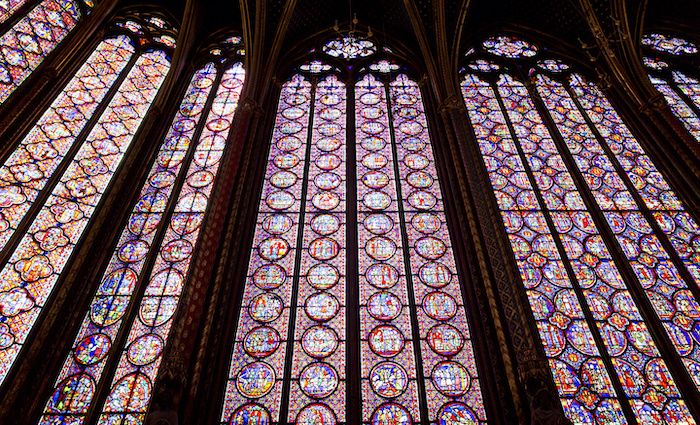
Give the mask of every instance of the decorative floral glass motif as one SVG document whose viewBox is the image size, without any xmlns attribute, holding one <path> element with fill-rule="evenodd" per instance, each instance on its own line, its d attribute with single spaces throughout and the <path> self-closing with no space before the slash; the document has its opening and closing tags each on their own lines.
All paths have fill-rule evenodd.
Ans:
<svg viewBox="0 0 700 425">
<path fill-rule="evenodd" d="M 24 138 L 19 145 L 0 168 L 0 247 L 4 247 L 52 175 L 76 140 L 110 88 L 133 56 L 134 48 L 129 38 L 124 35 L 102 41 L 57 98 Z"/>
<path fill-rule="evenodd" d="M 0 104 L 4 102 L 31 73 L 53 50 L 75 26 L 81 18 L 82 13 L 77 0 L 43 0 L 4 34 L 0 38 Z"/>
<path fill-rule="evenodd" d="M 487 423 L 459 282 L 442 205 L 440 189 L 418 83 L 401 74 L 390 85 L 369 72 L 353 85 L 354 97 L 347 99 L 347 87 L 328 71 L 309 82 L 299 75 L 292 77 L 282 88 L 259 208 L 257 225 L 239 317 L 220 424 L 243 423 L 253 416 L 264 423 L 333 424 L 347 422 L 353 406 L 346 406 L 346 369 L 352 366 L 346 356 L 346 335 L 351 329 L 359 339 L 361 422 L 367 424 L 404 423 Z M 359 303 L 359 330 L 347 321 L 345 305 Z M 367 67 L 378 72 L 394 70 L 388 62 Z M 347 269 L 357 274 L 346 280 Z M 356 246 L 357 252 L 347 252 L 347 246 Z M 421 369 L 426 381 L 417 382 Z M 349 118 L 356 128 L 345 128 Z M 356 283 L 358 292 L 347 286 Z"/>
<path fill-rule="evenodd" d="M 691 243 L 700 237 L 700 229 L 600 90 L 577 74 L 569 74 L 566 84 L 542 74 L 536 76 L 536 92 L 529 91 L 524 84 L 503 73 L 495 84 L 467 74 L 462 85 L 463 95 L 538 327 L 567 416 L 576 423 L 625 422 L 619 398 L 629 399 L 631 410 L 640 423 L 668 422 L 695 423 L 635 304 L 641 293 L 648 300 L 691 377 L 698 383 L 699 356 L 687 333 L 700 315 L 699 307 L 678 264 L 683 264 L 692 280 L 698 280 L 699 259 Z M 584 363 L 577 366 L 570 355 L 556 359 L 567 351 L 570 344 L 588 356 L 610 358 L 607 368 L 601 361 L 593 375 Z M 530 96 L 537 96 L 543 101 L 563 142 L 554 141 Z M 622 277 L 607 247 L 616 246 L 636 278 Z M 585 203 L 578 191 L 590 191 L 596 206 Z M 587 208 L 602 209 L 602 219 L 595 219 Z M 585 186 L 578 188 L 571 175 L 579 173 Z M 606 241 L 597 228 L 605 228 L 614 238 Z M 616 379 L 623 393 L 615 392 L 609 377 Z M 572 328 L 577 320 L 582 335 L 577 338 Z M 667 239 L 675 251 L 667 251 L 661 240 Z M 643 291 L 626 289 L 637 284 Z M 554 259 L 559 265 L 545 269 Z M 588 350 L 579 345 L 587 339 Z M 592 375 L 602 381 L 592 383 Z M 607 401 L 588 404 L 593 399 Z M 576 306 L 579 299 L 587 306 Z M 532 261 L 536 252 L 540 261 Z M 547 245 L 547 254 L 540 250 Z"/>
<path fill-rule="evenodd" d="M 538 50 L 537 47 L 527 42 L 514 37 L 504 36 L 497 36 L 486 39 L 483 43 L 483 46 L 486 51 L 497 56 L 501 56 L 509 58 L 532 57 L 536 55 Z"/>
<path fill-rule="evenodd" d="M 109 355 L 115 352 L 112 342 L 124 323 L 124 316 L 131 303 L 137 282 L 141 279 L 147 255 L 152 249 L 156 232 L 164 216 L 168 202 L 172 195 L 175 181 L 181 173 L 184 160 L 192 145 L 191 141 L 216 78 L 216 68 L 210 63 L 196 73 L 153 165 L 126 227 L 123 231 L 111 260 L 101 279 L 101 283 L 74 343 L 72 351 L 66 360 L 51 397 L 46 406 L 41 422 L 47 424 L 70 418 L 72 424 L 83 423 L 83 418 L 91 404 L 96 386 L 101 380 Z M 138 339 L 129 346 L 130 359 L 144 365 L 152 363 L 153 357 L 161 352 L 165 342 L 159 335 L 149 334 Z M 184 232 L 195 229 L 199 222 L 189 220 L 189 216 L 181 214 L 178 219 L 170 219 Z M 174 288 L 179 286 L 172 275 L 161 276 Z M 203 181 L 207 181 L 210 175 L 204 173 Z"/>
<path fill-rule="evenodd" d="M 0 309 L 2 320 L 3 345 L 0 349 L 0 380 L 5 378 L 68 260 L 119 165 L 169 69 L 170 64 L 166 54 L 160 51 L 152 51 L 140 55 L 131 68 L 117 91 L 60 178 L 48 199 L 38 213 L 0 273 Z"/>
<path fill-rule="evenodd" d="M 142 299 L 138 308 L 138 314 L 132 323 L 98 424 L 108 424 L 127 422 L 134 425 L 143 423 L 151 398 L 152 387 L 162 359 L 162 349 L 170 334 L 174 318 L 202 227 L 209 200 L 227 143 L 246 74 L 241 63 L 235 63 L 223 73 L 210 109 L 207 113 L 194 153 L 186 171 L 184 183 L 177 196 L 177 200 L 164 235 Z M 262 376 L 253 381 L 259 383 L 261 379 L 269 379 L 270 372 L 262 369 Z M 198 81 L 204 86 L 212 83 L 209 77 Z"/>
<path fill-rule="evenodd" d="M 372 41 L 365 39 L 359 38 L 352 34 L 351 34 L 328 41 L 323 47 L 323 52 L 331 56 L 349 60 L 368 56 L 376 52 L 376 46 Z"/>
<path fill-rule="evenodd" d="M 690 41 L 679 38 L 657 33 L 651 33 L 642 37 L 642 44 L 651 48 L 657 51 L 675 55 L 694 54 L 698 52 L 698 47 Z"/>
</svg>

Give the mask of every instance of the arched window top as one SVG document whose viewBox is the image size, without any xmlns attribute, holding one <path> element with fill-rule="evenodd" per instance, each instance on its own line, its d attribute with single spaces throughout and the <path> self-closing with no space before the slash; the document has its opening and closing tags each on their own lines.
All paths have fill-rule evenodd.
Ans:
<svg viewBox="0 0 700 425">
<path fill-rule="evenodd" d="M 166 16 L 156 11 L 127 11 L 113 21 L 108 32 L 112 34 L 122 34 L 127 35 L 131 38 L 133 43 L 141 49 L 146 50 L 162 50 L 171 55 L 176 46 L 176 41 L 178 32 L 176 28 Z"/>
<path fill-rule="evenodd" d="M 352 33 L 346 35 L 337 37 L 326 42 L 323 46 L 323 52 L 331 56 L 347 60 L 360 58 L 369 56 L 377 52 L 377 48 L 374 42 L 368 39 L 359 37 Z"/>
<path fill-rule="evenodd" d="M 197 61 L 203 63 L 213 61 L 225 68 L 234 63 L 243 62 L 246 54 L 243 42 L 243 38 L 236 32 L 226 31 L 221 33 L 211 36 L 212 41 L 204 46 L 199 53 Z"/>
<path fill-rule="evenodd" d="M 688 40 L 682 38 L 660 33 L 650 33 L 643 36 L 641 41 L 642 45 L 659 52 L 676 56 L 689 55 L 693 55 L 698 53 L 698 48 L 696 44 Z"/>
<path fill-rule="evenodd" d="M 482 44 L 483 48 L 488 52 L 494 55 L 509 58 L 533 57 L 538 54 L 538 49 L 535 45 L 521 39 L 515 37 L 503 35 L 487 38 Z"/>
</svg>

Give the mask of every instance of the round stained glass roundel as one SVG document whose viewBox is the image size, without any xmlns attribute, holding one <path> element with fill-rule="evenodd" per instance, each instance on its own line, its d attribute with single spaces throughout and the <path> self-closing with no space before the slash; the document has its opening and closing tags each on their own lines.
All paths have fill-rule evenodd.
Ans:
<svg viewBox="0 0 700 425">
<path fill-rule="evenodd" d="M 465 367 L 458 363 L 451 361 L 445 361 L 436 365 L 432 372 L 432 379 L 435 386 L 441 393 L 449 397 L 458 397 L 464 395 L 468 391 L 470 384 L 470 378 L 468 372 Z"/>
<path fill-rule="evenodd" d="M 127 355 L 128 360 L 133 364 L 139 366 L 144 366 L 150 364 L 160 357 L 163 347 L 163 341 L 158 335 L 152 334 L 146 334 L 136 339 L 128 346 Z"/>
<path fill-rule="evenodd" d="M 440 324 L 431 328 L 428 332 L 426 338 L 428 344 L 434 352 L 443 356 L 450 357 L 455 355 L 460 352 L 464 344 L 464 338 L 461 332 L 453 326 L 448 324 Z"/>
<path fill-rule="evenodd" d="M 285 189 L 290 187 L 294 185 L 297 181 L 297 177 L 294 173 L 287 171 L 280 171 L 273 174 L 270 178 L 270 182 L 273 186 L 281 189 Z"/>
<path fill-rule="evenodd" d="M 289 251 L 289 243 L 284 239 L 276 237 L 263 240 L 258 247 L 258 251 L 260 256 L 264 259 L 270 261 L 274 261 L 279 260 L 285 257 Z"/>
<path fill-rule="evenodd" d="M 296 420 L 296 425 L 317 425 L 321 424 L 328 425 L 336 425 L 337 421 L 334 412 L 327 405 L 320 403 L 311 403 L 303 408 L 298 414 Z"/>
<path fill-rule="evenodd" d="M 276 330 L 268 326 L 260 326 L 250 330 L 246 335 L 243 342 L 244 349 L 249 356 L 256 358 L 264 358 L 274 353 L 280 345 L 280 336 Z"/>
<path fill-rule="evenodd" d="M 279 287 L 286 281 L 286 272 L 284 268 L 276 264 L 268 264 L 259 267 L 253 274 L 253 281 L 256 286 L 264 290 L 271 290 Z"/>
<path fill-rule="evenodd" d="M 423 308 L 427 315 L 433 319 L 442 321 L 451 319 L 456 313 L 457 309 L 457 305 L 452 296 L 440 291 L 435 291 L 426 295 L 423 300 Z"/>
<path fill-rule="evenodd" d="M 251 424 L 260 425 L 271 425 L 272 423 L 270 414 L 266 408 L 260 405 L 252 403 L 248 403 L 239 407 L 232 415 L 227 425 L 247 425 Z"/>
<path fill-rule="evenodd" d="M 336 193 L 332 192 L 323 192 L 315 194 L 312 198 L 312 202 L 313 206 L 320 210 L 325 211 L 329 211 L 337 207 L 340 203 L 340 197 Z"/>
<path fill-rule="evenodd" d="M 309 255 L 315 259 L 321 261 L 325 261 L 330 260 L 334 258 L 339 254 L 340 248 L 338 243 L 333 239 L 327 237 L 323 237 L 313 240 L 309 246 Z"/>
<path fill-rule="evenodd" d="M 318 157 L 315 162 L 317 166 L 321 169 L 325 171 L 331 171 L 339 167 L 342 161 L 337 155 L 333 154 L 325 154 Z"/>
<path fill-rule="evenodd" d="M 401 405 L 396 403 L 391 402 L 380 405 L 373 413 L 370 421 L 371 425 L 410 425 L 413 423 L 409 411 Z"/>
<path fill-rule="evenodd" d="M 383 138 L 375 136 L 369 136 L 371 137 L 366 137 L 361 140 L 361 144 L 362 148 L 368 151 L 378 151 L 382 149 L 386 146 L 386 142 Z"/>
<path fill-rule="evenodd" d="M 390 321 L 398 317 L 402 309 L 402 305 L 400 300 L 397 296 L 390 292 L 382 291 L 383 292 L 378 292 L 372 295 L 367 302 L 367 308 L 370 315 L 376 319 L 382 321 Z"/>
<path fill-rule="evenodd" d="M 314 294 L 307 298 L 305 304 L 305 310 L 308 316 L 313 320 L 320 322 L 325 322 L 335 317 L 340 307 L 340 305 L 336 297 L 326 292 L 321 292 Z"/>
<path fill-rule="evenodd" d="M 362 165 L 369 169 L 374 170 L 378 170 L 384 168 L 388 163 L 388 159 L 384 156 L 378 153 L 371 153 L 364 156 L 362 160 Z"/>
<path fill-rule="evenodd" d="M 402 350 L 405 342 L 405 338 L 399 329 L 392 325 L 380 325 L 370 331 L 368 339 L 370 347 L 374 353 L 380 356 L 388 358 L 393 357 L 400 353 Z"/>
<path fill-rule="evenodd" d="M 403 160 L 404 164 L 408 167 L 414 170 L 422 170 L 426 168 L 430 163 L 427 157 L 419 154 L 410 154 L 405 156 Z"/>
<path fill-rule="evenodd" d="M 302 140 L 295 136 L 286 136 L 279 139 L 276 143 L 278 149 L 284 152 L 292 152 L 298 150 L 302 145 Z"/>
<path fill-rule="evenodd" d="M 396 246 L 394 242 L 390 239 L 382 236 L 378 236 L 371 239 L 366 243 L 365 250 L 369 256 L 375 260 L 380 261 L 385 261 L 389 259 L 393 256 L 396 251 Z"/>
<path fill-rule="evenodd" d="M 282 214 L 273 214 L 268 216 L 263 220 L 262 225 L 263 229 L 267 232 L 274 235 L 280 235 L 285 233 L 291 229 L 293 225 L 293 220 L 289 216 Z"/>
<path fill-rule="evenodd" d="M 324 152 L 332 152 L 340 148 L 342 144 L 341 140 L 337 138 L 333 137 L 328 137 L 321 139 L 316 142 L 316 147 L 320 150 Z"/>
<path fill-rule="evenodd" d="M 422 151 L 426 147 L 426 143 L 418 137 L 407 137 L 402 140 L 401 145 L 403 148 L 409 151 L 414 152 Z"/>
<path fill-rule="evenodd" d="M 392 362 L 383 362 L 375 366 L 370 373 L 370 383 L 373 391 L 382 397 L 387 398 L 395 398 L 402 394 L 406 389 L 408 385 L 408 376 L 403 367 L 396 363 Z"/>
<path fill-rule="evenodd" d="M 331 190 L 336 188 L 342 183 L 342 179 L 338 174 L 331 172 L 325 172 L 317 175 L 314 179 L 314 183 L 319 189 L 324 190 Z"/>
<path fill-rule="evenodd" d="M 394 224 L 392 218 L 385 214 L 373 214 L 364 219 L 363 223 L 365 228 L 372 233 L 378 235 L 383 235 L 387 233 L 392 229 Z"/>
<path fill-rule="evenodd" d="M 368 268 L 365 274 L 366 278 L 370 284 L 380 289 L 387 289 L 393 287 L 398 282 L 399 276 L 399 272 L 392 266 L 388 264 L 374 264 Z"/>
<path fill-rule="evenodd" d="M 441 221 L 439 216 L 435 214 L 429 213 L 420 213 L 413 216 L 411 220 L 411 223 L 414 228 L 422 233 L 427 234 L 431 234 L 436 232 L 440 229 L 441 225 Z"/>
<path fill-rule="evenodd" d="M 97 334 L 90 335 L 79 342 L 74 351 L 74 358 L 79 364 L 86 365 L 96 364 L 105 358 L 111 346 L 111 339 L 106 335 L 102 333 L 95 333 Z"/>
<path fill-rule="evenodd" d="M 326 290 L 336 285 L 339 281 L 340 275 L 337 269 L 333 266 L 328 264 L 323 263 L 314 266 L 310 269 L 307 275 L 307 282 L 313 287 L 319 290 Z"/>
<path fill-rule="evenodd" d="M 277 168 L 288 170 L 294 168 L 299 162 L 299 157 L 293 154 L 288 153 L 286 154 L 277 155 L 273 160 L 274 163 Z"/>
<path fill-rule="evenodd" d="M 265 395 L 271 391 L 275 382 L 275 374 L 273 368 L 265 362 L 254 362 L 243 367 L 236 378 L 236 387 L 243 396 L 250 398 L 259 398 Z"/>
<path fill-rule="evenodd" d="M 362 181 L 364 185 L 370 188 L 378 190 L 383 188 L 388 185 L 389 181 L 389 177 L 386 173 L 379 171 L 372 171 L 365 173 L 362 177 Z"/>
<path fill-rule="evenodd" d="M 321 214 L 313 217 L 310 223 L 312 230 L 318 234 L 323 236 L 327 236 L 332 234 L 339 230 L 340 224 L 340 220 L 337 216 L 329 214 Z"/>
<path fill-rule="evenodd" d="M 422 191 L 416 191 L 409 195 L 408 200 L 409 204 L 413 207 L 419 210 L 429 210 L 433 208 L 437 203 L 435 196 L 428 192 Z"/>
<path fill-rule="evenodd" d="M 337 373 L 333 367 L 326 363 L 321 362 L 317 363 L 312 363 L 302 370 L 299 379 L 299 385 L 302 391 L 308 396 L 312 398 L 319 399 L 328 397 L 334 392 L 338 385 L 338 377 Z"/>
<path fill-rule="evenodd" d="M 390 196 L 383 192 L 376 191 L 367 193 L 363 198 L 363 202 L 366 207 L 372 210 L 378 211 L 387 209 L 391 204 L 391 200 Z"/>
<path fill-rule="evenodd" d="M 266 198 L 266 203 L 268 207 L 272 209 L 277 211 L 284 210 L 290 208 L 294 204 L 295 200 L 294 196 L 290 193 L 283 190 L 280 190 L 269 194 Z"/>
<path fill-rule="evenodd" d="M 336 332 L 330 327 L 321 325 L 317 325 L 309 328 L 305 331 L 302 337 L 302 349 L 310 356 L 317 359 L 321 359 L 329 356 L 335 352 L 339 344 L 339 338 Z"/>
<path fill-rule="evenodd" d="M 416 252 L 421 256 L 429 260 L 435 260 L 441 258 L 445 254 L 447 247 L 443 241 L 434 237 L 426 237 L 418 240 L 415 245 Z"/>
<path fill-rule="evenodd" d="M 271 322 L 278 318 L 282 312 L 283 308 L 283 300 L 278 296 L 271 293 L 264 293 L 258 295 L 252 299 L 249 305 L 249 313 L 253 319 L 259 322 L 266 323 Z"/>
<path fill-rule="evenodd" d="M 444 405 L 440 410 L 438 414 L 438 425 L 478 425 L 479 423 L 478 419 L 474 413 L 464 404 L 460 402 L 451 402 Z"/>
</svg>

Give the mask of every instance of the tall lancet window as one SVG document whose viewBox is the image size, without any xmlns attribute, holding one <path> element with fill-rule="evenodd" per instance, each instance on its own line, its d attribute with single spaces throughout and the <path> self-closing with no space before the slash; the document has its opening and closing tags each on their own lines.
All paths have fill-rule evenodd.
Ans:
<svg viewBox="0 0 700 425">
<path fill-rule="evenodd" d="M 419 85 L 392 61 L 377 59 L 377 48 L 371 40 L 349 37 L 331 41 L 319 49 L 326 55 L 301 66 L 282 87 L 267 162 L 245 286 L 243 290 L 220 423 L 323 424 L 365 423 L 370 424 L 426 424 L 487 423 L 460 279 L 453 254 L 438 175 Z M 360 406 L 350 405 L 352 399 L 362 401 Z"/>
<path fill-rule="evenodd" d="M 4 102 L 61 42 L 71 31 L 83 16 L 90 12 L 94 2 L 90 0 L 4 0 L 0 6 L 0 105 Z"/>
<path fill-rule="evenodd" d="M 144 422 L 152 394 L 152 390 L 180 301 L 220 165 L 228 144 L 245 76 L 241 56 L 241 38 L 232 35 L 204 54 L 203 64 L 193 75 L 167 134 L 161 145 L 106 269 L 103 273 L 92 302 L 54 386 L 54 391 L 47 403 L 40 424 L 68 423 L 81 424 L 94 420 L 101 424 L 140 424 Z M 109 362 L 117 364 L 116 371 L 109 371 Z M 96 405 L 97 399 L 104 400 L 104 405 Z M 97 417 L 90 420 L 89 411 Z"/>
<path fill-rule="evenodd" d="M 5 379 L 60 277 L 83 233 L 149 109 L 170 67 L 169 47 L 152 39 L 153 32 L 160 37 L 171 37 L 158 31 L 129 32 L 116 27 L 95 49 L 82 67 L 0 167 L 1 184 L 0 267 L 0 384 Z"/>
<path fill-rule="evenodd" d="M 696 294 L 700 261 L 697 244 L 700 228 L 600 90 L 566 64 L 540 54 L 536 46 L 511 37 L 501 36 L 486 39 L 477 55 L 469 56 L 462 82 L 463 97 L 522 280 L 565 413 L 575 423 L 695 423 L 685 400 L 697 397 L 700 384 L 700 352 L 692 334 L 699 324 L 700 312 Z M 679 391 L 681 381 L 687 393 Z"/>
<path fill-rule="evenodd" d="M 642 38 L 643 62 L 647 68 L 651 82 L 664 97 L 672 111 L 694 137 L 700 142 L 700 75 L 697 70 L 700 65 L 700 58 L 697 45 L 687 40 L 658 33 L 649 33 Z"/>
</svg>

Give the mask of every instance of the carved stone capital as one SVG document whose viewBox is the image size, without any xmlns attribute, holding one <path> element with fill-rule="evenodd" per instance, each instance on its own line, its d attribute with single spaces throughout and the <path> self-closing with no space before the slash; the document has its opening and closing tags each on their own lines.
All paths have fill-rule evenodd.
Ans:
<svg viewBox="0 0 700 425">
<path fill-rule="evenodd" d="M 240 100 L 239 106 L 241 109 L 243 111 L 257 115 L 262 115 L 264 111 L 258 102 L 250 97 L 247 97 L 241 101 Z"/>
<path fill-rule="evenodd" d="M 664 97 L 661 93 L 657 93 L 648 99 L 646 103 L 642 104 L 639 111 L 648 116 L 655 112 L 661 111 L 666 105 Z"/>
<path fill-rule="evenodd" d="M 463 109 L 463 102 L 462 98 L 458 95 L 451 95 L 442 102 L 439 107 L 439 112 L 442 114 L 446 114 L 452 112 L 458 111 Z"/>
</svg>

